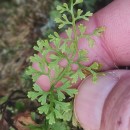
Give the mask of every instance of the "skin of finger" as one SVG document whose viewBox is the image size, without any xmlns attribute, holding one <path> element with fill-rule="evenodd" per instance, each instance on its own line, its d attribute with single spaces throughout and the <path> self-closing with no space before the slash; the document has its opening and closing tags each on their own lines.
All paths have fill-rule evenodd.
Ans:
<svg viewBox="0 0 130 130">
<path fill-rule="evenodd" d="M 98 27 L 104 26 L 106 29 L 102 36 L 100 37 L 94 37 L 95 43 L 95 44 L 94 48 L 90 48 L 86 39 L 80 39 L 79 42 L 78 48 L 81 49 L 86 49 L 88 52 L 89 62 L 85 62 L 85 65 L 90 65 L 92 62 L 97 61 L 101 64 L 103 65 L 102 70 L 107 70 L 112 68 L 116 68 L 118 66 L 124 66 L 130 65 L 130 58 L 126 58 L 129 57 L 130 57 L 130 36 L 129 38 L 130 32 L 130 9 L 129 11 L 130 5 L 130 1 L 128 0 L 123 0 L 125 1 L 119 0 L 115 0 L 117 1 L 114 1 L 106 7 L 94 14 L 93 17 L 90 18 L 89 22 L 83 21 L 77 23 L 77 26 L 81 23 L 85 25 L 87 28 L 86 33 L 91 33 Z M 64 32 L 61 36 L 65 38 L 66 36 L 66 34 Z"/>
<path fill-rule="evenodd" d="M 82 48 L 86 48 L 85 47 L 89 50 L 89 54 L 91 58 L 90 60 L 93 60 L 91 61 L 92 63 L 94 59 L 95 60 L 99 61 L 104 64 L 104 63 L 108 65 L 108 66 L 105 66 L 105 69 L 109 69 L 111 67 L 109 66 L 119 65 L 129 65 L 130 63 L 130 61 L 128 57 L 130 56 L 130 45 L 129 47 L 130 39 L 129 35 L 130 33 L 130 17 L 129 19 L 130 13 L 129 9 L 130 1 L 128 0 L 124 0 L 126 1 L 117 0 L 119 1 L 115 1 L 100 11 L 95 14 L 90 20 L 88 23 L 84 23 L 88 25 L 88 30 L 93 31 L 96 26 L 101 26 L 103 25 L 107 27 L 105 32 L 102 38 L 100 39 L 96 39 L 97 43 L 99 43 L 94 49 L 95 54 L 84 45 Z M 101 48 L 106 51 L 105 56 L 103 51 L 98 51 L 102 49 Z M 84 43 L 84 40 L 81 40 L 81 43 Z M 79 101 L 83 103 L 85 102 L 81 101 Z M 88 94 L 84 95 L 85 96 Z"/>
<path fill-rule="evenodd" d="M 114 87 L 107 97 L 104 104 L 102 117 L 100 130 L 129 130 L 130 128 L 130 81 L 129 83 L 130 76 L 130 72 L 126 73 L 128 74 L 122 76 L 118 83 Z"/>
<path fill-rule="evenodd" d="M 112 67 L 117 66 L 130 65 L 130 21 L 130 0 L 123 0 L 125 1 L 119 0 L 115 0 L 117 1 L 114 1 L 106 7 L 94 14 L 94 15 L 90 20 L 89 22 L 82 21 L 87 26 L 88 32 L 92 32 L 95 28 L 100 26 L 104 26 L 106 29 L 102 37 L 98 38 L 95 39 L 96 43 L 94 49 L 89 48 L 87 44 L 83 44 L 86 43 L 87 43 L 85 39 L 81 39 L 80 42 L 80 46 L 81 50 L 83 48 L 89 50 L 89 52 L 90 62 L 97 61 L 98 61 L 103 64 L 104 68 L 105 69 L 109 69 Z"/>
<path fill-rule="evenodd" d="M 80 124 L 84 129 L 85 130 L 99 130 L 100 128 L 101 119 L 103 110 L 103 107 L 106 99 L 108 95 L 114 87 L 119 81 L 122 77 L 123 75 L 127 75 L 129 71 L 130 74 L 130 71 L 116 70 L 117 71 L 110 71 L 105 73 L 105 76 L 99 76 L 98 79 L 97 83 L 94 84 L 92 81 L 91 77 L 90 77 L 86 79 L 80 84 L 78 94 L 75 99 L 74 108 L 75 113 L 76 117 Z"/>
<path fill-rule="evenodd" d="M 37 79 L 36 84 L 38 85 L 45 91 L 49 91 L 50 89 L 50 82 L 49 77 L 45 75 L 42 75 Z M 39 71 L 40 71 L 40 66 L 39 68 L 38 63 L 33 63 L 32 67 Z M 46 69 L 47 71 L 47 68 Z"/>
<path fill-rule="evenodd" d="M 130 13 L 129 8 L 130 2 L 129 0 L 125 0 L 125 1 L 118 0 L 113 2 L 109 5 L 100 11 L 95 14 L 90 20 L 88 23 L 82 22 L 85 23 L 87 25 L 89 25 L 88 28 L 88 30 L 93 31 L 95 27 L 103 25 L 107 27 L 105 32 L 101 38 L 102 39 L 96 39 L 97 43 L 99 43 L 94 49 L 94 51 L 92 51 L 85 45 L 81 48 L 85 48 L 86 47 L 89 51 L 89 56 L 91 57 L 90 62 L 97 61 L 101 61 L 99 62 L 103 64 L 107 64 L 105 67 L 105 69 L 110 69 L 110 66 L 123 65 L 130 65 L 130 58 L 129 60 L 130 52 L 130 36 L 129 38 L 130 30 L 130 17 L 129 19 Z M 84 120 L 86 123 L 86 118 L 88 115 L 85 116 L 85 112 L 82 111 L 79 106 L 81 105 L 75 101 L 75 103 L 76 104 L 75 109 L 79 109 L 77 116 L 77 118 L 79 114 L 80 116 L 84 115 L 84 119 L 78 120 L 80 121 L 82 126 L 86 129 L 88 124 L 87 123 L 85 127 L 83 124 Z M 81 100 L 80 98 L 79 100 L 82 104 L 86 104 L 85 99 Z M 83 94 L 85 95 L 79 93 L 78 95 L 86 97 L 88 93 Z M 91 118 L 90 119 L 89 117 L 88 122 L 93 123 L 95 123 L 95 121 L 90 120 Z M 90 103 L 90 109 L 96 105 Z M 99 124 L 97 122 L 95 129 L 99 128 Z M 85 39 L 81 40 L 81 44 L 82 44 L 86 41 L 84 40 Z M 96 98 L 91 98 L 91 100 L 96 100 Z M 99 118 L 96 119 L 100 120 L 101 118 L 101 114 Z M 91 115 L 90 111 L 89 113 L 88 111 L 89 115 Z M 103 51 L 98 51 L 102 49 Z M 105 56 L 104 54 L 104 49 L 105 51 Z M 93 52 L 96 52 L 94 55 Z M 96 91 L 99 91 L 99 87 L 98 90 Z M 84 108 L 83 105 L 82 108 Z"/>
</svg>

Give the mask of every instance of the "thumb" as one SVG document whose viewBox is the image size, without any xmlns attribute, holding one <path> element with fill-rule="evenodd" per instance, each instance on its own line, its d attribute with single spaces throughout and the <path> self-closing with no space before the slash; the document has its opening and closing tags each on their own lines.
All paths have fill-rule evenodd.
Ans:
<svg viewBox="0 0 130 130">
<path fill-rule="evenodd" d="M 87 78 L 80 86 L 79 88 L 79 92 L 75 99 L 75 105 L 74 107 L 76 116 L 78 120 L 81 125 L 85 130 L 129 130 L 130 129 L 130 125 L 129 121 L 130 117 L 130 112 L 128 111 L 130 108 L 130 100 L 129 93 L 130 85 L 129 81 L 130 75 L 129 71 L 118 70 L 114 71 L 110 71 L 105 73 L 105 76 L 99 76 L 98 82 L 94 84 L 91 79 L 91 77 Z M 129 125 L 129 129 L 128 129 L 128 125 Z"/>
</svg>

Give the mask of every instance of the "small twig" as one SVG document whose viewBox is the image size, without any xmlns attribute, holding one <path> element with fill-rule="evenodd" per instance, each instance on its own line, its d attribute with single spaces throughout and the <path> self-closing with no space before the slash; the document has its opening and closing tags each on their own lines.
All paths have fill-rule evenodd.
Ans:
<svg viewBox="0 0 130 130">
<path fill-rule="evenodd" d="M 8 124 L 16 130 L 18 130 L 13 124 L 13 123 L 12 119 L 8 117 L 8 118 L 7 120 L 5 116 L 6 110 L 6 109 L 9 103 L 13 100 L 13 101 L 21 99 L 26 99 L 27 98 L 26 93 L 20 90 L 15 90 L 17 91 L 12 92 L 9 96 L 7 100 L 3 103 L 1 104 L 0 109 L 0 110 L 2 114 L 2 118 L 1 119 L 2 121 L 6 120 Z M 12 97 L 16 94 L 19 93 L 21 94 L 22 92 L 22 96 L 23 95 L 25 96 L 14 97 Z"/>
</svg>

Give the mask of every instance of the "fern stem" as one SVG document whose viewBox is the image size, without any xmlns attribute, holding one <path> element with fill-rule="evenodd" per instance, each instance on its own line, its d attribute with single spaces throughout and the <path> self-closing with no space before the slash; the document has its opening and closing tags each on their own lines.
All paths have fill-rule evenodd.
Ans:
<svg viewBox="0 0 130 130">
<path fill-rule="evenodd" d="M 74 32 L 74 43 L 71 44 L 75 44 L 75 49 L 74 56 L 78 50 L 78 38 L 76 24 L 76 19 L 74 13 L 74 9 L 73 0 L 71 0 L 71 11 L 72 21 L 73 25 L 72 23 L 73 27 L 72 25 Z"/>
<path fill-rule="evenodd" d="M 54 108 L 53 109 L 54 103 L 54 98 L 55 100 L 54 95 L 54 86 L 52 86 L 50 90 L 49 100 L 50 102 L 50 112 L 52 112 Z"/>
</svg>

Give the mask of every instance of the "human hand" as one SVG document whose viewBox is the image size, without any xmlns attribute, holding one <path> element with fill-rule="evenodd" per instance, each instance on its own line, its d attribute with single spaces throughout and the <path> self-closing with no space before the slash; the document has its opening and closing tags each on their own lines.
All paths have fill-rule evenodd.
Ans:
<svg viewBox="0 0 130 130">
<path fill-rule="evenodd" d="M 130 32 L 130 10 L 129 12 L 130 4 L 129 0 L 120 1 L 122 0 L 116 0 L 97 13 L 91 18 L 89 22 L 82 21 L 87 27 L 88 31 L 92 32 L 91 31 L 100 26 L 105 26 L 106 30 L 101 38 L 96 38 L 96 44 L 93 49 L 89 49 L 88 44 L 83 44 L 86 42 L 84 38 L 79 41 L 80 44 L 79 49 L 83 48 L 89 50 L 88 56 L 90 60 L 86 65 L 91 63 L 97 61 L 103 65 L 102 71 L 110 70 L 107 72 L 103 72 L 107 75 L 103 76 L 99 76 L 97 83 L 93 84 L 91 81 L 91 77 L 85 79 L 79 88 L 79 92 L 75 99 L 75 105 L 74 107 L 76 116 L 81 125 L 85 130 L 89 129 L 90 130 L 128 130 L 130 126 L 129 119 L 130 114 L 128 108 L 130 107 L 128 102 L 129 100 L 129 93 L 127 93 L 130 88 L 129 82 L 128 78 L 130 77 L 129 70 L 124 70 L 126 71 L 121 70 L 109 71 L 116 68 L 119 66 L 126 66 L 130 65 L 130 44 L 129 46 L 130 40 L 129 36 Z M 38 79 L 37 83 L 41 86 L 46 90 L 50 89 L 49 86 L 49 82 L 46 76 L 43 76 Z M 37 68 L 36 63 L 33 67 Z M 126 96 L 128 97 L 126 101 Z M 46 88 L 43 87 L 46 86 Z"/>
<path fill-rule="evenodd" d="M 130 26 L 130 0 L 115 0 L 109 5 L 95 14 L 86 25 L 90 31 L 96 27 L 101 26 L 106 26 L 106 31 L 101 38 L 96 39 L 96 45 L 93 50 L 89 50 L 89 56 L 91 60 L 90 62 L 97 61 L 103 65 L 103 69 L 106 76 L 99 76 L 96 84 L 92 83 L 91 77 L 86 78 L 83 82 L 79 87 L 79 92 L 75 99 L 75 105 L 74 107 L 76 116 L 81 126 L 86 130 L 130 130 L 130 84 L 129 80 L 130 76 L 130 70 L 111 70 L 117 68 L 117 66 L 129 66 L 130 64 Z M 82 47 L 89 49 L 86 45 Z M 82 39 L 80 45 L 84 42 Z M 106 72 L 106 70 L 110 70 Z"/>
</svg>

